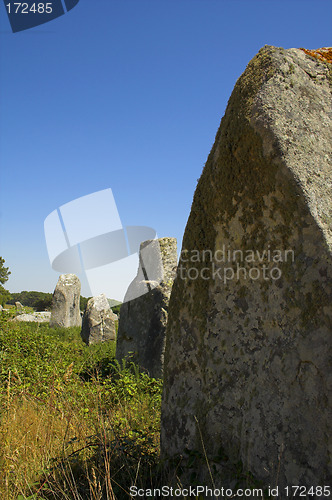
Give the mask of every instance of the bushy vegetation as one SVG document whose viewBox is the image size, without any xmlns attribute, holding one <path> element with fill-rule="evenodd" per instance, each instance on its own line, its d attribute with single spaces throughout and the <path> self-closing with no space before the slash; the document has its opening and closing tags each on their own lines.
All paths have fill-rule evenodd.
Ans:
<svg viewBox="0 0 332 500">
<path fill-rule="evenodd" d="M 111 307 L 111 308 L 114 313 L 118 315 L 120 315 L 121 304 L 118 304 Z"/>
<path fill-rule="evenodd" d="M 128 490 L 131 484 L 149 488 L 158 482 L 159 430 L 161 391 L 161 382 L 139 372 L 136 366 L 130 363 L 121 366 L 114 360 L 115 342 L 86 347 L 81 341 L 79 328 L 53 329 L 47 324 L 11 322 L 11 316 L 16 312 L 1 312 L 0 324 L 0 498 L 6 500 L 18 500 L 27 498 L 62 499 L 115 499 L 130 498 Z"/>
<path fill-rule="evenodd" d="M 86 298 L 86 297 L 80 296 L 80 310 L 83 311 L 85 310 L 88 300 L 92 297 Z"/>
<path fill-rule="evenodd" d="M 3 286 L 4 283 L 8 281 L 9 276 L 11 273 L 9 270 L 9 268 L 4 266 L 5 262 L 5 261 L 1 256 L 0 259 L 0 305 L 4 305 L 8 300 L 10 300 L 11 296 L 8 290 L 6 290 Z"/>
</svg>

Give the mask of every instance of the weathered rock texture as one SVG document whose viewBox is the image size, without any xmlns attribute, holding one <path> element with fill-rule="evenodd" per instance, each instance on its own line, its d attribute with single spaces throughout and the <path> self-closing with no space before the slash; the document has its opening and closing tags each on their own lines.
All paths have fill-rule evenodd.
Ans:
<svg viewBox="0 0 332 500">
<path fill-rule="evenodd" d="M 64 327 L 81 326 L 82 322 L 80 314 L 80 296 L 81 286 L 79 278 L 74 274 L 61 274 L 53 294 L 52 305 L 52 310 L 50 324 L 51 327 Z"/>
<path fill-rule="evenodd" d="M 51 312 L 36 312 L 32 314 L 20 314 L 14 318 L 13 319 L 12 321 L 27 322 L 50 322 Z"/>
<path fill-rule="evenodd" d="M 110 340 L 115 340 L 116 336 L 116 330 L 115 321 L 117 320 L 117 316 L 112 311 L 109 305 L 107 298 L 103 293 L 101 295 L 91 298 L 87 303 L 82 322 L 81 338 L 88 345 L 103 342 Z"/>
<path fill-rule="evenodd" d="M 328 484 L 331 479 L 331 388 L 332 277 L 331 146 L 331 65 L 298 49 L 284 49 L 265 46 L 253 59 L 236 84 L 196 191 L 183 242 L 183 251 L 170 302 L 165 355 L 161 445 L 164 456 L 172 456 L 187 449 L 201 451 L 203 442 L 212 467 L 213 457 L 224 452 L 231 462 L 241 460 L 245 468 L 267 484 L 306 485 Z M 281 251 L 281 263 L 266 257 L 263 262 L 239 262 L 240 255 L 233 261 L 221 262 L 226 250 L 269 250 Z M 248 271 L 252 267 L 259 267 L 260 277 L 255 270 L 252 280 L 242 271 L 237 275 L 237 263 Z M 206 279 L 188 279 L 189 267 L 195 267 Z M 202 252 L 208 248 L 213 252 L 213 260 L 203 262 Z M 283 273 L 280 279 L 272 279 L 270 273 L 275 266 Z M 224 280 L 225 267 L 235 272 L 233 279 Z M 201 262 L 190 261 L 194 250 L 200 251 Z M 285 256 L 286 249 L 294 251 L 294 260 Z M 267 266 L 264 279 L 262 264 Z"/>
<path fill-rule="evenodd" d="M 162 376 L 166 328 L 168 315 L 168 305 L 177 265 L 177 246 L 175 238 L 163 238 L 155 240 L 148 240 L 140 245 L 140 264 L 137 276 L 130 285 L 120 310 L 120 316 L 116 352 L 116 358 L 120 361 L 129 355 L 140 367 L 152 377 L 158 378 Z"/>
</svg>

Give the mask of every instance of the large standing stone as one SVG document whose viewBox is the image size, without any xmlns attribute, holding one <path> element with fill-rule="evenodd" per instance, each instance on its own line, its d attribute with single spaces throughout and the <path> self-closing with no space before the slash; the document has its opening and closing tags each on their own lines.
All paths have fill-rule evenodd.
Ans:
<svg viewBox="0 0 332 500">
<path fill-rule="evenodd" d="M 54 291 L 52 301 L 52 311 L 50 323 L 50 327 L 64 327 L 81 326 L 82 323 L 80 313 L 80 296 L 81 286 L 79 278 L 74 274 L 61 274 Z"/>
<path fill-rule="evenodd" d="M 157 378 L 162 376 L 164 349 L 169 300 L 177 265 L 177 246 L 175 238 L 162 238 L 155 240 L 151 240 L 141 243 L 140 250 L 140 264 L 137 276 L 128 288 L 124 301 L 121 307 L 116 352 L 116 358 L 120 361 L 132 353 L 131 359 L 135 361 L 143 371 L 148 372 L 151 377 Z"/>
<path fill-rule="evenodd" d="M 117 316 L 112 311 L 105 294 L 99 294 L 101 295 L 89 299 L 87 303 L 82 322 L 81 338 L 88 345 L 103 342 L 110 340 L 115 340 L 116 336 L 116 332 L 115 321 L 117 320 Z"/>
<path fill-rule="evenodd" d="M 206 452 L 212 469 L 215 455 L 226 454 L 233 463 L 241 460 L 245 469 L 267 484 L 317 486 L 331 482 L 331 398 L 332 268 L 331 249 L 332 245 L 331 84 L 331 65 L 325 62 L 324 51 L 320 51 L 321 58 L 315 58 L 298 49 L 287 50 L 265 46 L 253 59 L 237 82 L 196 190 L 184 237 L 182 253 L 170 302 L 165 355 L 161 434 L 162 454 L 171 457 L 188 449 Z"/>
</svg>

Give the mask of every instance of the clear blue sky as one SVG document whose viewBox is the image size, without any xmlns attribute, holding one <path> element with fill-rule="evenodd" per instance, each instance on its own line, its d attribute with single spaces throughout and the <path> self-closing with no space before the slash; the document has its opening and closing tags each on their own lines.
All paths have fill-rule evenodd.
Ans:
<svg viewBox="0 0 332 500">
<path fill-rule="evenodd" d="M 48 214 L 65 203 L 106 188 L 112 189 L 123 225 L 145 225 L 156 229 L 158 236 L 175 236 L 180 247 L 196 184 L 208 155 L 234 84 L 252 57 L 266 44 L 287 48 L 296 47 L 316 48 L 331 45 L 332 1 L 282 0 L 239 1 L 231 0 L 80 0 L 79 4 L 67 14 L 44 25 L 15 34 L 11 32 L 4 5 L 0 4 L 0 251 L 12 273 L 7 285 L 10 291 L 33 290 L 53 292 L 59 274 L 51 269 L 46 248 L 43 223 Z M 83 279 L 82 295 L 89 295 Z"/>
</svg>

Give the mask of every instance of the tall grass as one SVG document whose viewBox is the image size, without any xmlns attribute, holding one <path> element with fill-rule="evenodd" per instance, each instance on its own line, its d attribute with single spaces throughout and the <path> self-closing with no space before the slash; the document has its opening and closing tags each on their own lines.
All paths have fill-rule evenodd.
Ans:
<svg viewBox="0 0 332 500">
<path fill-rule="evenodd" d="M 157 483 L 160 473 L 159 462 L 159 428 L 161 381 L 152 379 L 140 373 L 134 365 L 120 366 L 114 359 L 114 343 L 85 347 L 80 339 L 79 329 L 51 329 L 47 324 L 25 323 L 15 324 L 3 315 L 0 322 L 0 498 L 6 500 L 17 500 L 26 498 L 65 499 L 115 499 L 129 498 L 129 487 L 133 484 L 147 487 Z"/>
</svg>

